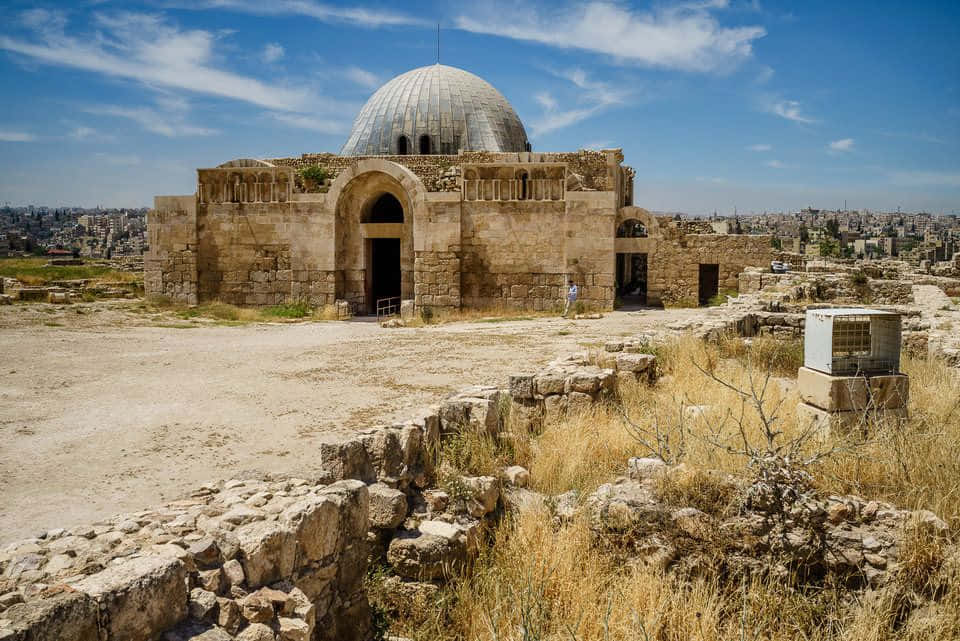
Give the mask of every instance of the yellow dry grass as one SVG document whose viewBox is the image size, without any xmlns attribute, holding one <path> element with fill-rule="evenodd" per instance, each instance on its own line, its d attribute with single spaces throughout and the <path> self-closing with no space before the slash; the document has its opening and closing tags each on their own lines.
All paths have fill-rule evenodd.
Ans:
<svg viewBox="0 0 960 641">
<path fill-rule="evenodd" d="M 889 586 L 872 592 L 854 594 L 840 587 L 794 588 L 785 582 L 741 581 L 708 576 L 684 582 L 644 565 L 618 565 L 598 546 L 582 518 L 558 528 L 545 510 L 527 510 L 503 522 L 469 575 L 443 591 L 432 608 L 394 623 L 394 633 L 406 633 L 422 641 L 448 639 L 493 641 L 596 640 L 720 641 L 729 639 L 910 641 L 960 639 L 960 553 L 946 538 L 916 524 L 903 533 L 901 565 Z M 659 431 L 666 455 L 692 468 L 685 485 L 661 490 L 678 492 L 692 500 L 703 494 L 703 510 L 729 499 L 705 474 L 705 469 L 744 473 L 745 456 L 716 446 L 719 441 L 739 449 L 742 437 L 734 426 L 743 411 L 744 437 L 754 446 L 764 445 L 762 424 L 755 412 L 733 391 L 707 378 L 694 363 L 739 387 L 748 387 L 751 371 L 756 382 L 767 365 L 782 371 L 793 356 L 765 343 L 746 349 L 685 339 L 657 349 L 664 376 L 652 389 L 639 385 L 622 391 L 625 415 L 646 435 Z M 835 435 L 808 443 L 803 451 L 837 447 L 841 451 L 811 469 L 822 493 L 856 493 L 907 507 L 931 509 L 947 521 L 955 534 L 960 527 L 960 416 L 957 409 L 958 373 L 937 359 L 904 359 L 903 368 L 911 377 L 910 419 L 902 426 L 873 425 L 866 441 L 861 435 Z M 507 458 L 529 467 L 533 488 L 552 495 L 574 489 L 583 496 L 623 472 L 628 457 L 651 455 L 627 430 L 622 415 L 611 404 L 576 416 L 549 418 L 540 434 L 513 433 L 508 447 L 487 441 L 461 442 L 454 461 L 487 472 Z M 784 441 L 805 435 L 805 426 L 797 425 L 793 380 L 771 379 L 764 406 L 769 413 L 782 401 L 779 426 Z"/>
</svg>

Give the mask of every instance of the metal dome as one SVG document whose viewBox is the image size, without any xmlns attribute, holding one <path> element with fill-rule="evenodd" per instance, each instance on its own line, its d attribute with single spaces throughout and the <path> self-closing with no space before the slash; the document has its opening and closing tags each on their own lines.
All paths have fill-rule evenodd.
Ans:
<svg viewBox="0 0 960 641">
<path fill-rule="evenodd" d="M 518 152 L 527 150 L 527 137 L 523 125 L 509 102 L 492 86 L 478 76 L 457 68 L 438 64 L 415 69 L 393 78 L 374 93 L 361 110 L 354 123 L 349 138 L 341 150 L 341 155 L 389 155 L 409 153 L 455 154 L 460 150 L 504 152 Z"/>
</svg>

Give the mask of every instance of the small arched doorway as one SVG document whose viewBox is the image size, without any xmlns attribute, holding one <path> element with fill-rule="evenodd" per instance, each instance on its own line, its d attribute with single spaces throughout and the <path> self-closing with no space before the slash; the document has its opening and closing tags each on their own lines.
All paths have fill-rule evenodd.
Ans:
<svg viewBox="0 0 960 641">
<path fill-rule="evenodd" d="M 368 228 L 367 252 L 368 258 L 368 288 L 371 305 L 367 307 L 372 311 L 376 311 L 377 301 L 401 297 L 401 248 L 402 226 L 404 219 L 404 211 L 402 203 L 392 194 L 385 193 L 374 199 L 362 221 L 377 225 Z"/>
<path fill-rule="evenodd" d="M 409 142 L 407 137 L 402 135 L 398 138 L 397 151 L 398 155 L 407 155 L 409 152 Z"/>
<path fill-rule="evenodd" d="M 424 155 L 428 155 L 431 153 L 430 148 L 430 139 L 429 135 L 421 135 L 419 141 L 419 153 Z"/>
</svg>

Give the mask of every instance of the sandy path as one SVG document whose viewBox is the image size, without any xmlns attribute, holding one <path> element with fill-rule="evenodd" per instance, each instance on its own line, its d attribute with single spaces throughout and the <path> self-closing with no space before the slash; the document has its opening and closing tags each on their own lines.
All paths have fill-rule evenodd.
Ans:
<svg viewBox="0 0 960 641">
<path fill-rule="evenodd" d="M 367 321 L 182 329 L 134 326 L 100 326 L 85 316 L 56 328 L 36 323 L 18 327 L 13 311 L 3 311 L 0 328 L 0 543 L 56 527 L 67 527 L 170 500 L 208 480 L 231 477 L 250 470 L 309 475 L 316 467 L 317 444 L 391 418 L 400 418 L 412 409 L 434 402 L 463 386 L 478 383 L 504 384 L 507 375 L 577 349 L 579 344 L 614 336 L 629 335 L 696 314 L 695 310 L 612 313 L 600 320 L 572 322 L 559 319 L 447 325 L 420 329 L 387 330 Z"/>
</svg>

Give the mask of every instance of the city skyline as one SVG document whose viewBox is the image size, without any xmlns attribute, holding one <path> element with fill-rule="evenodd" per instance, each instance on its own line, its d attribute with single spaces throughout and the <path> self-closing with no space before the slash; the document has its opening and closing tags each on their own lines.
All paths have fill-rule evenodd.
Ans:
<svg viewBox="0 0 960 641">
<path fill-rule="evenodd" d="M 239 0 L 211 0 L 191 3 L 163 2 L 48 4 L 13 2 L 0 11 L 7 26 L 0 29 L 0 62 L 11 98 L 0 109 L 0 200 L 14 205 L 148 207 L 154 194 L 183 193 L 195 182 L 192 167 L 213 166 L 234 157 L 266 157 L 339 150 L 357 112 L 376 87 L 408 69 L 436 62 L 436 21 L 441 25 L 440 60 L 485 77 L 509 99 L 523 120 L 535 150 L 619 147 L 636 171 L 636 204 L 657 211 L 679 211 L 695 215 L 795 211 L 805 206 L 896 211 L 960 212 L 960 54 L 953 45 L 960 33 L 960 9 L 935 3 L 917 3 L 908 10 L 888 3 L 828 5 L 714 1 L 649 5 L 603 2 L 567 4 L 548 12 L 546 4 L 485 2 L 457 11 L 442 5 L 335 4 L 310 1 L 263 4 Z"/>
</svg>

